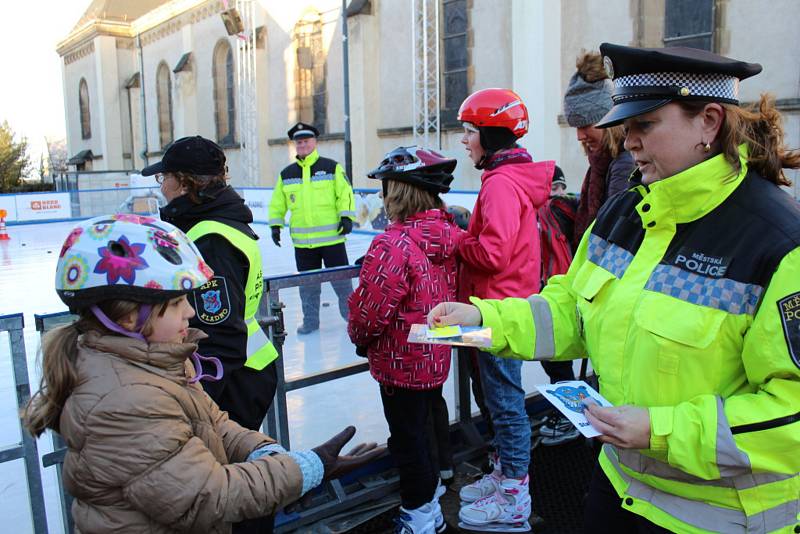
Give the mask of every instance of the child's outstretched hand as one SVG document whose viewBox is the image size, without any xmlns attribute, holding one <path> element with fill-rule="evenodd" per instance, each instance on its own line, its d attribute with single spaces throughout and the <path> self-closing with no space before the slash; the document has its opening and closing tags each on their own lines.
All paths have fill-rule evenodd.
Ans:
<svg viewBox="0 0 800 534">
<path fill-rule="evenodd" d="M 467 304 L 451 302 L 445 302 L 437 305 L 430 311 L 427 317 L 427 321 L 430 328 L 442 327 L 451 325 L 472 326 L 480 326 L 482 323 L 482 317 L 479 309 L 475 306 Z"/>
<path fill-rule="evenodd" d="M 350 426 L 321 445 L 311 450 L 319 456 L 324 469 L 323 481 L 338 478 L 368 463 L 385 452 L 386 447 L 378 447 L 376 443 L 361 443 L 344 455 L 340 455 L 341 449 L 354 435 L 356 431 L 355 427 Z"/>
</svg>

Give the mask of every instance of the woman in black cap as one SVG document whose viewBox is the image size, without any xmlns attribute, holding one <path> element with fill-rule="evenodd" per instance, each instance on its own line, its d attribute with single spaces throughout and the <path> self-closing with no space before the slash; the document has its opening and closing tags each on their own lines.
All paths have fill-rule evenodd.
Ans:
<svg viewBox="0 0 800 534">
<path fill-rule="evenodd" d="M 435 324 L 483 324 L 493 329 L 493 352 L 518 358 L 568 360 L 588 353 L 599 376 L 601 393 L 615 406 L 604 408 L 585 400 L 587 419 L 600 433 L 604 446 L 588 492 L 585 520 L 593 532 L 653 532 L 665 529 L 683 532 L 800 532 L 800 282 L 800 206 L 779 187 L 788 184 L 783 168 L 800 168 L 800 152 L 785 148 L 780 116 L 766 95 L 751 109 L 738 108 L 738 81 L 759 73 L 762 67 L 690 48 L 641 49 L 605 44 L 600 47 L 615 85 L 614 106 L 597 126 L 624 124 L 627 148 L 638 165 L 632 189 L 608 202 L 584 237 L 567 275 L 553 278 L 543 292 L 528 299 L 472 300 L 476 306 L 446 303 L 432 310 L 428 320 Z"/>
<path fill-rule="evenodd" d="M 237 423 L 252 430 L 259 430 L 274 396 L 277 380 L 275 366 L 271 365 L 278 353 L 256 322 L 255 315 L 261 297 L 262 279 L 262 262 L 256 235 L 249 225 L 253 220 L 252 214 L 242 198 L 227 183 L 226 155 L 217 144 L 200 136 L 180 138 L 171 144 L 160 161 L 144 169 L 142 175 L 155 175 L 168 202 L 161 210 L 161 218 L 186 232 L 214 272 L 214 277 L 189 297 L 196 314 L 189 324 L 206 332 L 208 337 L 199 341 L 198 351 L 203 355 L 218 357 L 225 369 L 220 381 L 202 383 L 207 393 Z M 272 532 L 272 518 L 259 518 L 236 524 L 234 532 Z"/>
</svg>

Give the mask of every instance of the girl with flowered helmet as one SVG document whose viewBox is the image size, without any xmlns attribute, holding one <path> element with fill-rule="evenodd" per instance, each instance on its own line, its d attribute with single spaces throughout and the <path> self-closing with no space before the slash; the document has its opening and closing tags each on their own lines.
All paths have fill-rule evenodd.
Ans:
<svg viewBox="0 0 800 534">
<path fill-rule="evenodd" d="M 188 237 L 175 227 L 156 219 L 131 215 L 112 215 L 86 220 L 70 232 L 59 255 L 56 276 L 56 293 L 79 319 L 48 333 L 43 340 L 42 385 L 22 413 L 26 428 L 36 437 L 48 428 L 60 432 L 68 446 L 63 468 L 64 488 L 75 498 L 72 513 L 78 531 L 131 531 L 168 532 L 184 531 L 229 532 L 232 522 L 268 514 L 296 499 L 327 477 L 336 477 L 380 452 L 371 445 L 361 447 L 356 455 L 337 456 L 356 429 L 351 427 L 315 450 L 287 453 L 265 435 L 242 428 L 221 411 L 197 383 L 199 379 L 219 380 L 222 367 L 215 358 L 207 358 L 214 375 L 202 374 L 196 342 L 206 335 L 188 325 L 194 313 L 185 296 L 205 283 L 214 275 Z"/>
</svg>

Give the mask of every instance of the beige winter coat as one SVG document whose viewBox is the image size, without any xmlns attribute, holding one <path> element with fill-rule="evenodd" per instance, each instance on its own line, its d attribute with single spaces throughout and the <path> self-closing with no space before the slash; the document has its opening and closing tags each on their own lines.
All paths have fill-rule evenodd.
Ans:
<svg viewBox="0 0 800 534">
<path fill-rule="evenodd" d="M 250 451 L 274 441 L 263 434 L 245 429 L 229 419 L 205 393 L 200 385 L 186 382 L 195 373 L 186 358 L 197 348 L 195 343 L 173 344 L 161 343 L 149 344 L 120 336 L 90 332 L 80 336 L 77 363 L 79 383 L 65 404 L 60 420 L 60 428 L 68 446 L 63 471 L 65 488 L 76 498 L 72 510 L 77 530 L 82 533 L 129 532 L 163 533 L 180 531 L 203 532 L 230 532 L 230 524 L 243 519 L 272 514 L 279 508 L 300 498 L 302 476 L 298 465 L 287 455 L 266 456 L 252 462 L 244 463 Z M 197 330 L 190 330 L 189 341 L 196 341 L 206 335 Z"/>
</svg>

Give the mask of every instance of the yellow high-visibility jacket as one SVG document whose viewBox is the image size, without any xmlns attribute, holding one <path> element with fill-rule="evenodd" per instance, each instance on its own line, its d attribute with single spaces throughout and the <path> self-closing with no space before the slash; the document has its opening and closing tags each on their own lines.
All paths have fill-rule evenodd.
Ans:
<svg viewBox="0 0 800 534">
<path fill-rule="evenodd" d="M 746 167 L 747 149 L 742 145 L 739 173 L 720 155 L 650 186 L 637 185 L 605 205 L 584 237 L 568 274 L 554 277 L 542 292 L 527 299 L 473 300 L 482 313 L 484 325 L 492 327 L 493 352 L 514 358 L 568 360 L 588 355 L 599 377 L 601 393 L 614 405 L 628 404 L 648 408 L 651 424 L 650 449 L 633 451 L 605 444 L 599 462 L 621 498 L 623 507 L 661 526 L 679 532 L 800 532 L 800 305 L 800 207 L 790 196 Z"/>
<path fill-rule="evenodd" d="M 355 208 L 353 192 L 342 167 L 334 160 L 321 157 L 315 149 L 311 154 L 286 167 L 279 176 L 269 205 L 269 225 L 283 227 L 287 210 L 291 211 L 290 232 L 294 246 L 301 248 L 313 248 L 345 242 L 345 237 L 338 232 L 340 221 L 343 216 L 355 220 Z"/>
</svg>

